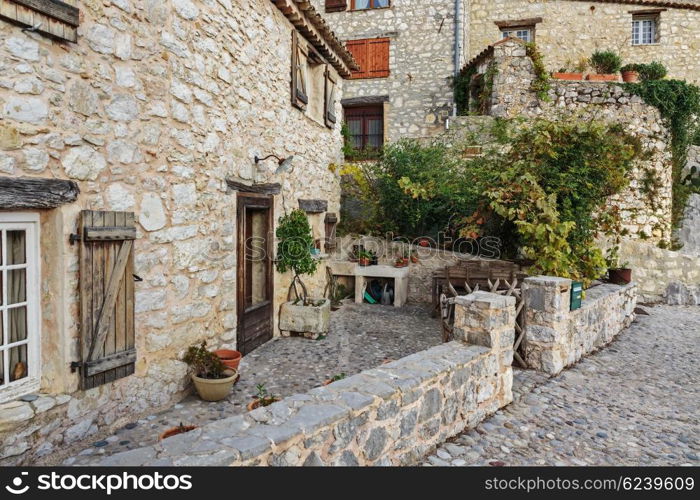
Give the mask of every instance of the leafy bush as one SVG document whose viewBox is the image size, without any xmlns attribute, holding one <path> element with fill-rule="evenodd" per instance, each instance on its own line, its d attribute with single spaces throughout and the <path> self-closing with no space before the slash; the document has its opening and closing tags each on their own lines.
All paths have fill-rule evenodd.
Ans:
<svg viewBox="0 0 700 500">
<path fill-rule="evenodd" d="M 662 80 L 667 74 L 667 69 L 662 63 L 656 62 L 645 64 L 636 64 L 636 71 L 638 71 L 640 75 L 640 80 L 645 81 Z"/>
<path fill-rule="evenodd" d="M 207 349 L 206 340 L 199 345 L 194 345 L 189 347 L 182 360 L 189 365 L 196 377 L 210 379 L 219 379 L 227 377 L 224 373 L 226 368 L 218 356 Z"/>
<path fill-rule="evenodd" d="M 294 273 L 294 278 L 289 291 L 294 290 L 297 301 L 302 300 L 304 304 L 308 304 L 308 296 L 306 288 L 301 280 L 300 275 L 316 273 L 318 261 L 312 258 L 310 250 L 314 243 L 312 231 L 305 212 L 298 209 L 286 215 L 280 217 L 276 233 L 278 239 L 276 268 L 281 274 L 290 270 Z M 301 294 L 297 288 L 297 284 L 302 288 Z"/>
<path fill-rule="evenodd" d="M 622 58 L 616 53 L 612 51 L 596 51 L 591 57 L 590 62 L 591 66 L 600 74 L 612 74 L 617 73 L 620 71 L 622 64 Z"/>
</svg>

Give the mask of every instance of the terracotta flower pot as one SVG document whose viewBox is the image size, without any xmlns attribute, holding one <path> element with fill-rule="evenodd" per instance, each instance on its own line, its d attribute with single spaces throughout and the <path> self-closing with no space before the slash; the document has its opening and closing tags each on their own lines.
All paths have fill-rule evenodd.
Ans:
<svg viewBox="0 0 700 500">
<path fill-rule="evenodd" d="M 360 266 L 369 266 L 370 264 L 370 259 L 366 258 L 360 258 L 359 261 L 358 260 Z"/>
<path fill-rule="evenodd" d="M 198 427 L 194 425 L 189 425 L 185 426 L 181 425 L 179 426 L 168 429 L 161 434 L 159 438 L 161 440 L 165 439 L 172 436 L 188 432 L 193 430 Z"/>
<path fill-rule="evenodd" d="M 217 355 L 224 365 L 233 370 L 238 370 L 242 355 L 239 351 L 233 350 L 224 349 L 220 349 L 213 352 Z"/>
<path fill-rule="evenodd" d="M 627 284 L 631 283 L 632 279 L 632 270 L 627 268 L 623 268 L 621 269 L 609 269 L 608 274 L 609 280 L 613 283 L 621 285 Z"/>
<path fill-rule="evenodd" d="M 590 74 L 585 78 L 589 81 L 609 82 L 620 81 L 620 76 L 616 74 Z"/>
<path fill-rule="evenodd" d="M 419 261 L 418 257 L 414 256 L 411 256 L 410 261 L 415 264 L 419 262 Z"/>
<path fill-rule="evenodd" d="M 636 71 L 623 71 L 622 74 L 623 81 L 627 83 L 635 83 L 639 81 L 639 73 Z"/>
<path fill-rule="evenodd" d="M 430 245 L 430 243 L 428 239 L 422 238 L 424 239 L 420 239 L 418 243 L 420 247 L 429 247 Z"/>
<path fill-rule="evenodd" d="M 554 79 L 570 81 L 579 81 L 583 80 L 583 73 L 576 73 L 560 72 L 556 72 L 551 75 Z"/>
<path fill-rule="evenodd" d="M 261 406 L 261 401 L 258 397 L 252 401 L 248 403 L 247 408 L 248 411 L 251 411 Z M 280 401 L 280 399 L 276 397 L 268 398 L 268 399 L 272 399 L 272 400 L 268 405 L 278 401 Z"/>
<path fill-rule="evenodd" d="M 218 379 L 209 379 L 203 378 L 193 375 L 191 377 L 198 393 L 201 399 L 212 402 L 221 400 L 227 397 L 230 392 L 233 385 L 237 379 L 238 375 L 237 371 L 233 370 L 227 370 L 227 372 L 233 374 L 224 378 Z"/>
</svg>

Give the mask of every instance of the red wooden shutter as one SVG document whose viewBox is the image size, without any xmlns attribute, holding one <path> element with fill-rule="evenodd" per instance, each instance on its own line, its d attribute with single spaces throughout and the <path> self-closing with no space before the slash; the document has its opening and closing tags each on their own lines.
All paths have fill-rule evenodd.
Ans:
<svg viewBox="0 0 700 500">
<path fill-rule="evenodd" d="M 339 12 L 347 10 L 347 0 L 325 0 L 325 12 Z"/>
<path fill-rule="evenodd" d="M 351 40 L 347 42 L 347 48 L 352 53 L 361 70 L 353 72 L 351 78 L 355 79 L 360 78 L 377 78 L 388 77 L 390 73 L 389 64 L 389 56 L 390 38 L 378 38 L 374 39 Z"/>
<path fill-rule="evenodd" d="M 88 211 L 81 212 L 80 236 L 81 359 L 80 368 L 82 389 L 89 389 L 133 374 L 136 358 L 134 327 L 134 288 L 133 279 L 134 253 L 133 246 L 136 235 L 133 212 Z"/>
</svg>

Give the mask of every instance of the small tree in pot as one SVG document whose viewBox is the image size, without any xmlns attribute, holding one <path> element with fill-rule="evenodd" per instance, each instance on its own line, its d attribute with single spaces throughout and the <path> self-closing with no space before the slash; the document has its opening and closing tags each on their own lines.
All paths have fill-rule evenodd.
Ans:
<svg viewBox="0 0 700 500">
<path fill-rule="evenodd" d="M 295 210 L 280 218 L 276 234 L 278 239 L 276 267 L 278 272 L 282 273 L 290 271 L 294 274 L 288 292 L 287 302 L 281 305 L 279 327 L 283 335 L 288 335 L 292 332 L 301 333 L 308 337 L 318 338 L 328 333 L 330 318 L 330 301 L 326 299 L 309 299 L 308 291 L 300 276 L 315 274 L 319 262 L 311 256 L 311 251 L 314 241 L 312 231 L 305 213 L 300 210 Z"/>
</svg>

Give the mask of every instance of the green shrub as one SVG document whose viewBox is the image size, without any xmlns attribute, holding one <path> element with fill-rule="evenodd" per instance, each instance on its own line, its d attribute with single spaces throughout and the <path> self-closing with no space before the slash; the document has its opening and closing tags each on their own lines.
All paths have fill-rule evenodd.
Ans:
<svg viewBox="0 0 700 500">
<path fill-rule="evenodd" d="M 662 64 L 658 62 L 653 62 L 646 64 L 636 64 L 637 70 L 640 75 L 640 80 L 645 81 L 662 80 L 667 74 L 667 68 Z"/>
<path fill-rule="evenodd" d="M 280 217 L 276 233 L 278 239 L 276 267 L 279 273 L 283 273 L 291 270 L 295 275 L 289 291 L 294 290 L 297 301 L 302 299 L 304 304 L 308 304 L 308 296 L 306 288 L 300 278 L 301 275 L 310 275 L 316 272 L 318 261 L 312 258 L 311 251 L 314 241 L 311 227 L 304 211 L 297 209 L 286 215 Z M 297 288 L 297 284 L 301 287 L 301 294 Z"/>
<path fill-rule="evenodd" d="M 591 66 L 600 74 L 612 74 L 617 73 L 620 71 L 622 64 L 622 58 L 616 53 L 612 51 L 596 51 L 591 57 L 590 62 Z"/>
</svg>

